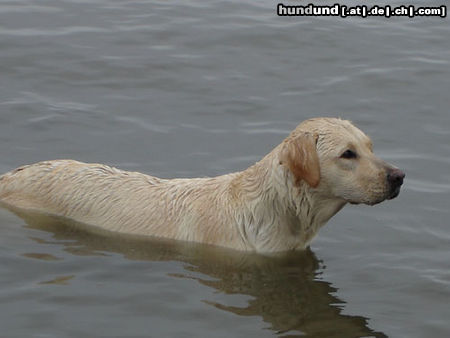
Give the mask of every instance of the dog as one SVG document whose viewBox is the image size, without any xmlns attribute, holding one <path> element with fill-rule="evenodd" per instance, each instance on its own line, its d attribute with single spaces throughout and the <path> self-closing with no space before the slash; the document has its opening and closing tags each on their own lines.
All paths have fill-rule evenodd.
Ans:
<svg viewBox="0 0 450 338">
<path fill-rule="evenodd" d="M 0 202 L 5 206 L 57 216 L 110 231 L 145 236 L 156 236 L 180 240 L 198 242 L 241 250 L 267 253 L 300 249 L 305 249 L 321 227 L 347 203 L 372 205 L 397 197 L 405 176 L 404 172 L 373 155 L 371 139 L 349 121 L 336 118 L 314 118 L 303 122 L 285 139 L 261 160 L 243 171 L 210 178 L 177 179 L 163 179 L 136 172 L 123 171 L 103 164 L 88 164 L 72 160 L 46 161 L 20 167 L 0 176 Z"/>
</svg>

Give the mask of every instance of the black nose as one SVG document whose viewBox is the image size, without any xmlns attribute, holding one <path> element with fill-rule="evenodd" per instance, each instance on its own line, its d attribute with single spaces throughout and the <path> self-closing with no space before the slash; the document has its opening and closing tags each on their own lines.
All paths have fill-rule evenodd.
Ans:
<svg viewBox="0 0 450 338">
<path fill-rule="evenodd" d="M 404 176 L 405 178 L 405 173 L 399 169 L 396 168 L 389 171 L 388 170 L 387 176 L 387 180 L 392 188 L 394 189 L 399 187 L 403 184 Z"/>
</svg>

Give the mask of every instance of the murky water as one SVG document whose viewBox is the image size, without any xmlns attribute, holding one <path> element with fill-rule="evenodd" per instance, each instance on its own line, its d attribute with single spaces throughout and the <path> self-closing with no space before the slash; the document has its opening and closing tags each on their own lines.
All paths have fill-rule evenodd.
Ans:
<svg viewBox="0 0 450 338">
<path fill-rule="evenodd" d="M 450 335 L 450 234 L 449 225 L 450 171 L 450 25 L 447 18 L 289 18 L 276 16 L 276 3 L 264 0 L 254 4 L 231 1 L 43 1 L 0 1 L 0 172 L 44 159 L 72 158 L 88 162 L 99 162 L 164 177 L 211 176 L 246 168 L 272 149 L 301 121 L 312 116 L 339 116 L 350 119 L 373 138 L 376 154 L 408 172 L 401 197 L 374 207 L 348 206 L 330 221 L 306 252 L 272 258 L 191 244 L 98 235 L 34 215 L 21 218 L 0 208 L 0 335 L 64 337 L 69 336 L 236 337 L 294 336 L 335 337 L 387 336 L 398 337 L 442 337 Z M 415 1 L 417 7 L 431 2 Z"/>
</svg>

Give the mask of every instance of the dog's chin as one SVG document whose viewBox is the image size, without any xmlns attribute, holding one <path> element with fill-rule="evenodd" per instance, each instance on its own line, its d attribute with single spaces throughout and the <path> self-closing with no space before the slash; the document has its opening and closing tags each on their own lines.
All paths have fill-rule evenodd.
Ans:
<svg viewBox="0 0 450 338">
<path fill-rule="evenodd" d="M 389 192 L 386 196 L 381 197 L 377 199 L 361 202 L 364 203 L 364 204 L 372 206 L 380 203 L 386 200 L 391 200 L 395 198 L 399 195 L 400 191 L 400 187 L 395 189 L 394 190 Z M 359 204 L 357 203 L 351 203 L 354 204 Z"/>
<path fill-rule="evenodd" d="M 347 200 L 347 202 L 353 205 L 363 204 L 371 206 L 378 204 L 388 199 L 388 198 L 384 196 L 373 200 L 365 200 L 359 201 L 351 200 Z"/>
<path fill-rule="evenodd" d="M 382 199 L 375 200 L 373 201 L 369 201 L 365 203 L 366 205 L 373 206 L 382 202 L 386 200 L 386 198 L 382 198 Z"/>
</svg>

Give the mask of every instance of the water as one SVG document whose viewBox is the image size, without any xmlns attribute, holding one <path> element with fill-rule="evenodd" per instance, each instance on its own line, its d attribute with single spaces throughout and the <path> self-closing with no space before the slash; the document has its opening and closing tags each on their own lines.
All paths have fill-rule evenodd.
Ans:
<svg viewBox="0 0 450 338">
<path fill-rule="evenodd" d="M 271 258 L 190 244 L 97 235 L 35 215 L 22 219 L 0 208 L 0 324 L 2 336 L 127 336 L 178 337 L 182 335 L 201 337 L 292 337 L 304 334 L 316 337 L 350 337 L 371 336 L 414 337 L 449 336 L 450 258 L 449 202 L 450 194 L 450 134 L 449 129 L 450 47 L 448 18 L 277 18 L 275 2 L 263 1 L 253 4 L 230 1 L 53 1 L 0 1 L 0 172 L 5 172 L 20 165 L 47 159 L 72 158 L 88 162 L 99 162 L 164 177 L 211 176 L 246 168 L 272 149 L 301 121 L 312 116 L 340 116 L 351 120 L 372 137 L 378 155 L 405 170 L 408 176 L 399 198 L 374 207 L 349 206 L 336 215 L 319 234 L 309 251 Z M 426 5 L 431 2 L 417 1 L 407 4 Z"/>
</svg>

